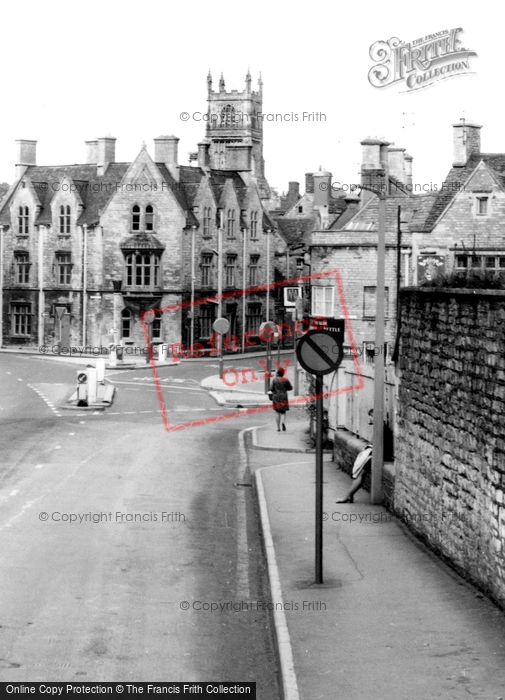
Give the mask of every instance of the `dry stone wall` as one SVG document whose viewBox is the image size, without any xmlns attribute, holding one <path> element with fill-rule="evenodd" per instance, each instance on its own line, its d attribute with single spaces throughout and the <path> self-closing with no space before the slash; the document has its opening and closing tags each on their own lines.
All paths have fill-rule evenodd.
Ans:
<svg viewBox="0 0 505 700">
<path fill-rule="evenodd" d="M 396 445 L 396 474 L 394 507 L 414 531 L 465 575 L 505 607 L 505 292 L 497 291 L 403 289 L 401 295 L 402 310 L 398 431 Z"/>
</svg>

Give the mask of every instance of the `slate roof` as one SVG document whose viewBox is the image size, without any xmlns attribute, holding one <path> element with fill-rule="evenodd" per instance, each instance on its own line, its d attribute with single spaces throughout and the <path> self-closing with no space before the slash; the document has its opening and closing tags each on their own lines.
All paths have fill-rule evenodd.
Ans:
<svg viewBox="0 0 505 700">
<path fill-rule="evenodd" d="M 349 245 L 353 243 L 367 245 L 377 243 L 379 198 L 374 196 L 349 220 L 343 220 L 340 227 L 338 220 L 333 228 L 315 232 L 313 236 L 313 244 L 318 245 Z M 407 223 L 402 223 L 402 233 L 404 237 L 414 230 L 419 230 L 436 199 L 437 193 L 427 193 L 427 194 L 410 197 L 403 195 L 390 196 L 386 200 L 386 244 L 397 245 L 397 218 L 398 206 L 401 206 L 402 221 Z"/>
<path fill-rule="evenodd" d="M 425 232 L 431 231 L 441 214 L 454 198 L 463 188 L 466 181 L 481 161 L 484 161 L 493 172 L 504 187 L 505 185 L 505 154 L 488 154 L 478 153 L 470 156 L 465 166 L 453 166 L 449 172 L 421 228 L 415 229 Z"/>
<path fill-rule="evenodd" d="M 127 238 L 120 243 L 120 248 L 126 250 L 148 249 L 151 250 L 164 250 L 165 246 L 152 234 L 148 233 L 137 233 Z"/>
<path fill-rule="evenodd" d="M 120 183 L 131 165 L 130 163 L 110 163 L 104 175 L 98 177 L 96 164 L 84 164 L 60 166 L 29 166 L 24 175 L 31 180 L 42 208 L 34 225 L 48 225 L 52 224 L 50 204 L 58 191 L 58 184 L 65 178 L 71 179 L 76 186 L 85 207 L 77 223 L 91 226 L 99 222 L 101 213 L 116 191 L 116 183 Z M 182 168 L 182 186 L 176 182 L 164 164 L 156 164 L 163 180 L 171 185 L 171 191 L 186 214 L 186 226 L 198 226 L 199 222 L 191 210 L 197 189 L 196 180 L 204 175 L 199 168 Z M 2 210 L 0 214 L 0 224 L 10 225 L 10 216 L 8 204 L 15 189 L 10 196 L 2 201 Z M 186 170 L 196 171 L 194 175 L 188 174 Z"/>
<path fill-rule="evenodd" d="M 304 236 L 312 231 L 314 222 L 313 218 L 307 218 L 287 219 L 283 217 L 280 217 L 275 219 L 279 234 L 289 246 L 294 246 L 305 243 Z"/>
</svg>

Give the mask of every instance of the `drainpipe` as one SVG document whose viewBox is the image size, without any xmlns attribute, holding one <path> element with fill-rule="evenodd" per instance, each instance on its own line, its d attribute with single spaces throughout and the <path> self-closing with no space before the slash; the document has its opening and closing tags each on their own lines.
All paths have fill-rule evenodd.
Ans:
<svg viewBox="0 0 505 700">
<path fill-rule="evenodd" d="M 195 298 L 195 240 L 196 226 L 192 226 L 191 256 L 191 307 L 190 305 L 191 313 L 190 336 L 190 348 L 192 348 L 194 343 L 194 324 L 195 308 L 194 304 Z"/>
<path fill-rule="evenodd" d="M 3 261 L 3 232 L 4 226 L 0 224 L 0 348 L 3 344 Z"/>
<path fill-rule="evenodd" d="M 44 327 L 45 321 L 42 314 L 45 310 L 45 303 L 43 287 L 44 281 L 43 256 L 44 248 L 44 240 L 45 226 L 39 226 L 38 253 L 38 284 L 39 288 L 38 293 L 38 342 L 39 346 L 44 345 Z"/>
<path fill-rule="evenodd" d="M 245 351 L 245 342 L 246 320 L 246 241 L 247 229 L 245 228 L 241 231 L 243 231 L 243 260 L 242 301 L 242 346 L 241 351 L 243 355 Z"/>
<path fill-rule="evenodd" d="M 267 229 L 266 233 L 267 235 L 267 259 L 266 282 L 267 286 L 266 297 L 266 321 L 269 321 L 270 312 L 269 308 L 270 300 L 270 286 L 269 288 L 270 280 L 270 229 Z"/>
<path fill-rule="evenodd" d="M 83 224 L 82 228 L 83 230 L 83 255 L 82 276 L 83 274 L 82 283 L 82 343 L 83 347 L 86 347 L 86 328 L 87 306 L 87 225 Z"/>
</svg>

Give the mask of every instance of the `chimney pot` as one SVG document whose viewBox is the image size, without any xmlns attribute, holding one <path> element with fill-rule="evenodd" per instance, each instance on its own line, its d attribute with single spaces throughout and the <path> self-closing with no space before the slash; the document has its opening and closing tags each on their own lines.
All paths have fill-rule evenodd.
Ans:
<svg viewBox="0 0 505 700">
<path fill-rule="evenodd" d="M 311 194 L 309 193 L 314 193 L 314 178 L 313 173 L 306 173 L 305 176 L 305 192 Z"/>
</svg>

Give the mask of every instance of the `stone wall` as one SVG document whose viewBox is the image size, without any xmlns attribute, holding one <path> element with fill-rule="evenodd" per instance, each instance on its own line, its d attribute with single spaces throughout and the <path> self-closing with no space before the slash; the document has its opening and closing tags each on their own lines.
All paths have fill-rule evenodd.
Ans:
<svg viewBox="0 0 505 700">
<path fill-rule="evenodd" d="M 505 602 L 505 333 L 505 291 L 425 290 L 417 288 L 401 290 L 402 315 L 398 428 L 396 444 L 396 477 L 394 507 L 416 533 L 460 571 L 503 606 Z"/>
</svg>

